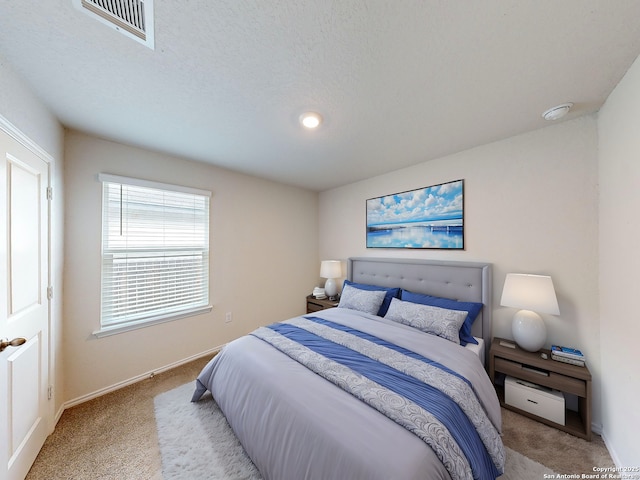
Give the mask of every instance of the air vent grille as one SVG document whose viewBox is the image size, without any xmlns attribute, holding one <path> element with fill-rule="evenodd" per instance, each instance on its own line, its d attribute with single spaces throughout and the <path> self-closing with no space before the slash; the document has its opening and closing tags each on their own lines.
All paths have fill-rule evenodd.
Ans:
<svg viewBox="0 0 640 480">
<path fill-rule="evenodd" d="M 104 23 L 154 49 L 153 38 L 153 0 L 74 0 L 74 3 L 83 11 Z"/>
</svg>

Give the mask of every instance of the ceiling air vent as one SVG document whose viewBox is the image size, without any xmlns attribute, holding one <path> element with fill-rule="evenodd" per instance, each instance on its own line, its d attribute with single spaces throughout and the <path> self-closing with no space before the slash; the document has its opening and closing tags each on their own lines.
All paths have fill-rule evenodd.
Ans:
<svg viewBox="0 0 640 480">
<path fill-rule="evenodd" d="M 154 50 L 153 23 L 153 0 L 73 0 L 74 5 L 82 11 L 103 23 L 115 29 Z"/>
</svg>

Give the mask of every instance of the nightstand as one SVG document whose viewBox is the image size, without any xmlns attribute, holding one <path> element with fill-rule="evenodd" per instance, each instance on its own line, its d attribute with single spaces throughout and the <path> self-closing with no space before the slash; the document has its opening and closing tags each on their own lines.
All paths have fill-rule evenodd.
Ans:
<svg viewBox="0 0 640 480">
<path fill-rule="evenodd" d="M 335 307 L 339 304 L 339 300 L 329 300 L 328 298 L 324 299 L 317 299 L 312 295 L 306 296 L 307 308 L 307 313 L 311 313 L 322 310 Z"/>
<path fill-rule="evenodd" d="M 513 348 L 506 346 L 500 342 L 516 343 L 502 338 L 494 338 L 491 345 L 489 359 L 489 375 L 496 389 L 502 406 L 546 424 L 590 441 L 591 437 L 591 399 L 592 379 L 588 368 L 568 364 L 557 361 L 551 359 L 550 351 L 545 349 L 534 353 L 520 349 L 517 345 Z M 566 409 L 565 414 L 565 426 L 505 403 L 504 387 L 496 384 L 496 374 L 502 374 L 549 388 L 574 395 L 578 397 L 578 412 Z M 547 359 L 541 358 L 541 353 L 546 353 Z"/>
</svg>

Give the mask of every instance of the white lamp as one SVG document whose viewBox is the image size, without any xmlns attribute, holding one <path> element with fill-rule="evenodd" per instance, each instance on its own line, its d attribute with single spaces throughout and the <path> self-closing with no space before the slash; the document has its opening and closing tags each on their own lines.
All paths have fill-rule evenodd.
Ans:
<svg viewBox="0 0 640 480">
<path fill-rule="evenodd" d="M 336 278 L 340 278 L 342 274 L 341 262 L 334 260 L 326 260 L 321 262 L 320 276 L 327 279 L 325 283 L 325 292 L 327 296 L 331 299 L 335 299 L 337 292 L 337 286 L 335 280 Z"/>
<path fill-rule="evenodd" d="M 506 276 L 500 305 L 521 309 L 513 316 L 512 331 L 513 337 L 519 346 L 525 350 L 535 352 L 544 346 L 546 339 L 546 328 L 543 320 L 537 312 L 559 315 L 559 308 L 552 280 L 550 276 L 511 273 Z"/>
</svg>

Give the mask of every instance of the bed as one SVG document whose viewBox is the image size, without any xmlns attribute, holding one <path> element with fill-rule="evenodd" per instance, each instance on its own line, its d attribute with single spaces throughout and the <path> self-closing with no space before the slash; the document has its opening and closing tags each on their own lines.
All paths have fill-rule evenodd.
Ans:
<svg viewBox="0 0 640 480">
<path fill-rule="evenodd" d="M 491 264 L 359 257 L 347 260 L 348 271 L 339 306 L 263 327 L 226 345 L 199 374 L 192 401 L 196 401 L 209 389 L 246 451 L 265 480 L 334 479 L 493 479 L 503 473 L 505 454 L 501 439 L 501 414 L 497 396 L 484 367 L 491 333 Z M 468 326 L 472 305 L 477 319 Z"/>
</svg>

